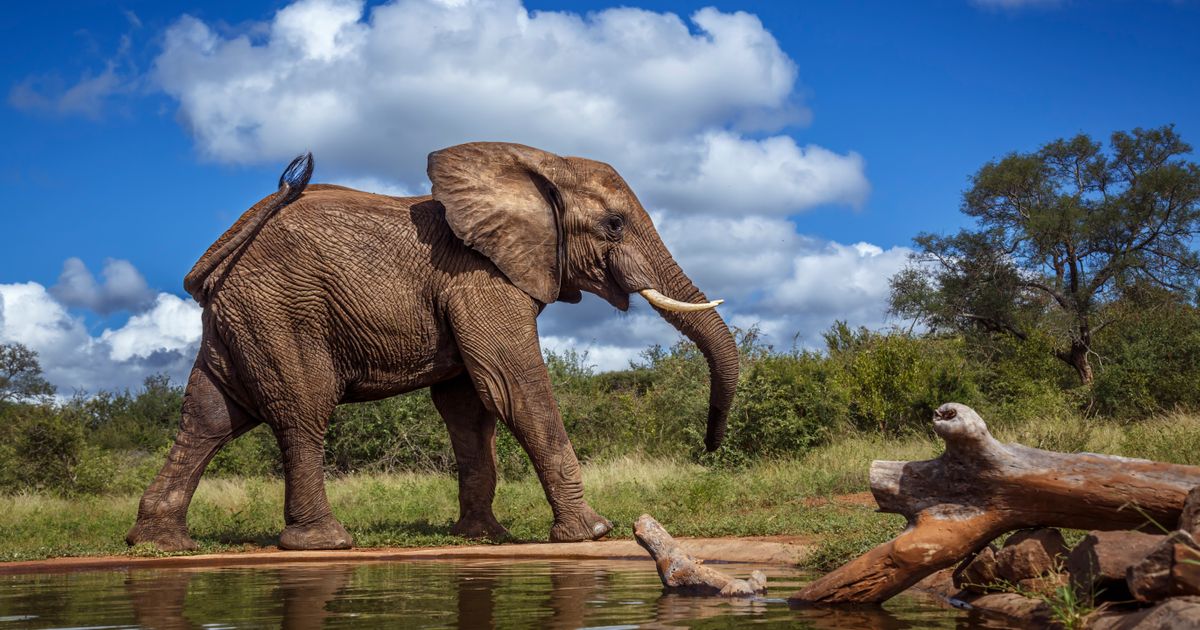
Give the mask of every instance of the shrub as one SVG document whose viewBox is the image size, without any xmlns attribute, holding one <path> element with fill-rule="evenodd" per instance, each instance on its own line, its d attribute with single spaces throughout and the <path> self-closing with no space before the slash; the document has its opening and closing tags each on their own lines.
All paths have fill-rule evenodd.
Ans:
<svg viewBox="0 0 1200 630">
<path fill-rule="evenodd" d="M 335 410 L 325 441 L 325 463 L 331 470 L 344 473 L 362 470 L 379 471 L 412 470 L 430 472 L 450 472 L 453 468 L 453 455 L 444 423 L 433 405 L 428 390 L 421 391 L 373 402 L 342 405 Z"/>
<path fill-rule="evenodd" d="M 739 386 L 739 394 L 731 412 L 726 444 L 721 452 L 726 462 L 744 462 L 761 457 L 797 455 L 827 441 L 837 427 L 847 420 L 850 403 L 848 392 L 842 385 L 835 367 L 820 356 L 808 353 L 789 355 L 762 355 L 749 361 Z"/>
<path fill-rule="evenodd" d="M 943 403 L 953 401 L 975 406 L 980 397 L 974 367 L 965 355 L 963 340 L 959 337 L 921 337 L 899 332 L 888 334 L 875 333 L 862 328 L 854 332 L 839 321 L 826 335 L 830 361 L 837 367 L 838 381 L 849 401 L 848 419 L 856 429 L 893 435 L 909 430 L 928 432 L 933 411 Z"/>
<path fill-rule="evenodd" d="M 260 425 L 225 445 L 210 462 L 205 474 L 217 476 L 274 476 L 282 473 L 282 458 L 273 432 L 265 425 Z"/>
<path fill-rule="evenodd" d="M 1168 409 L 1200 406 L 1200 318 L 1200 311 L 1191 305 L 1174 301 L 1160 300 L 1142 304 L 1132 313 L 1122 313 L 1118 306 L 1111 309 L 1115 323 L 1098 336 L 1101 356 L 1093 389 L 1097 413 L 1118 418 L 1140 418 Z M 1134 305 L 1125 305 L 1132 311 Z"/>
<path fill-rule="evenodd" d="M 31 490 L 44 490 L 64 494 L 102 490 L 104 481 L 116 469 L 103 461 L 103 453 L 96 447 L 87 444 L 85 428 L 76 416 L 61 413 L 51 404 L 25 404 L 6 407 L 3 418 L 4 430 L 3 441 L 11 446 L 4 455 L 6 460 L 0 478 L 4 479 L 8 491 Z"/>
</svg>

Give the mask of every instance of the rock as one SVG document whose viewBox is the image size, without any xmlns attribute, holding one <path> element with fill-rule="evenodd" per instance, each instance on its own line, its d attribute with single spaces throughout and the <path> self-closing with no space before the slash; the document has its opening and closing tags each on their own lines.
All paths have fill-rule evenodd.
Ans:
<svg viewBox="0 0 1200 630">
<path fill-rule="evenodd" d="M 1144 602 L 1153 602 L 1162 600 L 1177 594 L 1172 573 L 1174 566 L 1177 546 L 1195 549 L 1200 548 L 1188 532 L 1177 530 L 1162 538 L 1142 560 L 1133 564 L 1127 569 L 1126 581 L 1129 592 L 1136 600 Z"/>
<path fill-rule="evenodd" d="M 1016 622 L 1016 627 L 1033 627 L 1042 628 L 1049 627 L 1052 615 L 1049 605 L 1043 600 L 1026 597 L 1015 593 L 993 593 L 978 597 L 970 602 L 973 608 L 985 614 L 1005 617 L 1007 621 Z"/>
<path fill-rule="evenodd" d="M 1065 573 L 1057 572 L 1039 577 L 1023 579 L 1015 583 L 1021 594 L 1031 595 L 1039 597 L 1049 597 L 1054 595 L 1059 587 L 1069 584 L 1069 577 Z"/>
<path fill-rule="evenodd" d="M 736 579 L 703 564 L 701 560 L 687 554 L 661 525 L 648 514 L 644 514 L 635 521 L 634 532 L 638 544 L 648 551 L 655 562 L 665 590 L 698 595 L 715 595 L 729 597 L 751 597 L 766 592 L 766 575 L 760 571 L 754 571 L 748 580 Z"/>
<path fill-rule="evenodd" d="M 1080 597 L 1089 598 L 1099 594 L 1105 599 L 1117 601 L 1127 599 L 1126 572 L 1129 567 L 1143 560 L 1165 536 L 1132 531 L 1091 531 L 1069 554 L 1066 565 L 1073 588 Z"/>
<path fill-rule="evenodd" d="M 1087 627 L 1093 630 L 1174 630 L 1184 628 L 1200 628 L 1200 597 L 1189 596 L 1172 598 L 1159 603 L 1156 607 L 1134 612 L 1123 612 L 1112 610 L 1102 611 L 1089 620 Z"/>
<path fill-rule="evenodd" d="M 1200 485 L 1190 491 L 1185 500 L 1183 508 L 1178 524 L 1177 529 L 1188 532 L 1195 537 L 1200 536 Z"/>
<path fill-rule="evenodd" d="M 962 562 L 953 574 L 953 584 L 957 588 L 976 593 L 985 593 L 998 580 L 996 554 L 996 548 L 990 544 L 976 554 Z"/>
<path fill-rule="evenodd" d="M 1172 568 L 1172 574 L 1175 594 L 1184 595 L 1200 595 L 1200 551 L 1186 545 L 1176 544 L 1174 551 L 1174 560 Z"/>
<path fill-rule="evenodd" d="M 1052 528 L 1039 528 L 1019 531 L 1010 536 L 1003 547 L 996 555 L 996 570 L 999 577 L 1012 583 L 1017 583 L 1023 580 L 1038 578 L 1057 571 L 1067 553 L 1065 543 L 1059 530 Z"/>
</svg>

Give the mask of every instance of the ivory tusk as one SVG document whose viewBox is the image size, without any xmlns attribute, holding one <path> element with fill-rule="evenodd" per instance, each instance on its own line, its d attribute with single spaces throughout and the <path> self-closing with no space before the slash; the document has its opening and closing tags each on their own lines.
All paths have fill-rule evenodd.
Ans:
<svg viewBox="0 0 1200 630">
<path fill-rule="evenodd" d="M 720 299 L 704 303 L 696 304 L 684 302 L 667 297 L 660 292 L 654 289 L 644 289 L 638 292 L 651 304 L 664 310 L 678 312 L 692 312 L 705 310 L 714 308 L 725 301 Z"/>
</svg>

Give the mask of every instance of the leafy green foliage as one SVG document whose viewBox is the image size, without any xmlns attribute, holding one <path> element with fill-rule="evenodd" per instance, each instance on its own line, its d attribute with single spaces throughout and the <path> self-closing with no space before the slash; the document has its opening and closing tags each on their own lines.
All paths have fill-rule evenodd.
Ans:
<svg viewBox="0 0 1200 630">
<path fill-rule="evenodd" d="M 1093 387 L 1074 387 L 1073 372 L 1050 354 L 1056 338 L 1037 329 L 1024 340 L 969 331 L 963 334 L 874 332 L 837 322 L 825 335 L 825 351 L 774 351 L 754 330 L 737 331 L 742 378 L 731 410 L 726 443 L 713 455 L 702 452 L 708 397 L 707 363 L 689 341 L 649 349 L 625 371 L 596 374 L 585 353 L 547 353 L 546 361 L 565 426 L 582 462 L 596 464 L 633 455 L 689 461 L 714 469 L 735 469 L 798 458 L 862 437 L 889 440 L 929 436 L 931 411 L 947 400 L 973 405 L 1004 438 L 1053 450 L 1129 452 L 1158 459 L 1178 459 L 1176 444 L 1200 443 L 1195 424 L 1172 425 L 1152 418 L 1165 410 L 1200 408 L 1200 309 L 1166 291 L 1131 284 L 1122 288 L 1122 297 L 1097 312 L 1113 323 L 1096 336 L 1097 378 Z M 0 403 L 0 492 L 39 490 L 62 494 L 127 492 L 143 488 L 162 464 L 176 431 L 184 389 L 156 376 L 135 392 L 106 393 L 59 402 Z M 326 439 L 326 467 L 331 474 L 454 473 L 455 465 L 447 431 L 426 390 L 379 401 L 341 406 L 333 414 Z M 261 425 L 225 446 L 208 466 L 207 477 L 278 476 L 282 469 L 274 433 Z M 503 425 L 497 431 L 497 464 L 503 479 L 518 480 L 533 476 L 529 458 Z M 828 483 L 850 489 L 862 480 L 850 473 Z"/>
<path fill-rule="evenodd" d="M 1143 286 L 1131 290 L 1132 295 L 1106 309 L 1104 316 L 1113 323 L 1099 334 L 1098 345 L 1104 351 L 1093 391 L 1098 413 L 1122 419 L 1140 418 L 1177 407 L 1196 408 L 1200 405 L 1200 340 L 1200 311 L 1170 293 Z"/>
<path fill-rule="evenodd" d="M 1027 340 L 1037 330 L 1055 340 L 1052 354 L 1076 371 L 1081 384 L 1093 381 L 1094 334 L 1106 325 L 1098 310 L 1118 298 L 1121 286 L 1141 281 L 1191 298 L 1200 275 L 1200 258 L 1191 245 L 1200 228 L 1200 165 L 1184 159 L 1192 150 L 1170 126 L 1113 133 L 1107 150 L 1086 135 L 1052 141 L 1034 153 L 1008 155 L 979 169 L 963 198 L 962 211 L 977 224 L 954 235 L 920 234 L 912 264 L 892 279 L 892 311 L 922 321 L 935 330 L 977 331 Z"/>
<path fill-rule="evenodd" d="M 831 361 L 839 367 L 838 379 L 849 402 L 849 420 L 855 428 L 891 434 L 910 429 L 925 430 L 934 410 L 948 400 L 977 405 L 978 391 L 960 339 L 935 337 L 921 338 L 901 333 L 881 334 L 862 329 L 853 331 L 839 321 L 826 336 Z"/>
<path fill-rule="evenodd" d="M 333 471 L 378 470 L 382 471 L 401 470 L 440 471 L 449 470 L 453 460 L 448 434 L 427 390 L 423 390 L 377 402 L 343 405 L 336 409 L 326 437 L 326 463 Z"/>
<path fill-rule="evenodd" d="M 37 400 L 53 395 L 56 389 L 42 377 L 42 369 L 38 362 L 36 353 L 20 343 L 0 344 L 0 403 L 11 401 Z"/>
</svg>

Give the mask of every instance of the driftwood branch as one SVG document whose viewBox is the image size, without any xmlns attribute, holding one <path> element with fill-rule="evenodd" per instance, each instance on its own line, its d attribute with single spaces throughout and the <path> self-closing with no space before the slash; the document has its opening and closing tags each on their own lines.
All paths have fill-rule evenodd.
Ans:
<svg viewBox="0 0 1200 630">
<path fill-rule="evenodd" d="M 701 560 L 687 554 L 662 526 L 649 515 L 643 513 L 634 524 L 635 539 L 653 558 L 665 589 L 669 591 L 697 595 L 714 595 L 730 597 L 749 597 L 766 592 L 766 576 L 760 571 L 754 571 L 748 580 L 737 579 L 703 564 Z"/>
<path fill-rule="evenodd" d="M 1090 453 L 1064 454 L 996 441 L 974 409 L 951 402 L 936 410 L 933 429 L 946 443 L 946 451 L 937 459 L 915 462 L 875 461 L 870 468 L 870 485 L 881 512 L 903 514 L 908 520 L 908 527 L 896 537 L 812 583 L 792 596 L 791 601 L 798 604 L 882 603 L 931 574 L 956 563 L 979 550 L 1004 532 L 1031 527 L 1063 527 L 1090 530 L 1136 529 L 1163 523 L 1167 528 L 1177 522 L 1188 491 L 1200 484 L 1200 468 Z"/>
</svg>

